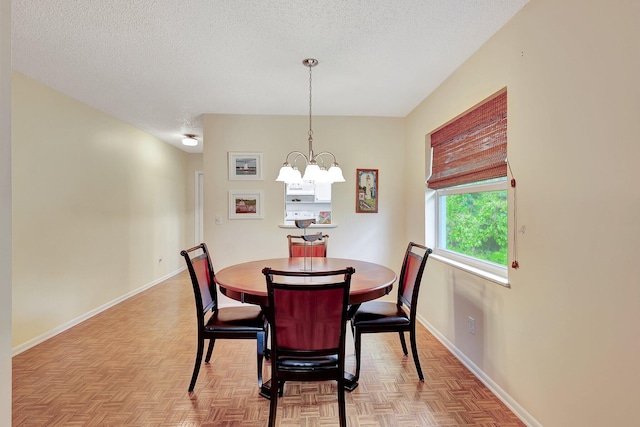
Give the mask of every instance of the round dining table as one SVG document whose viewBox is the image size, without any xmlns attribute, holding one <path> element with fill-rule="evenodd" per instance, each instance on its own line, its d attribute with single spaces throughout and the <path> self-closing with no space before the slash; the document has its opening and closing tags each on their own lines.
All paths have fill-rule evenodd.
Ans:
<svg viewBox="0 0 640 427">
<path fill-rule="evenodd" d="M 350 259 L 322 257 L 314 258 L 294 257 L 292 258 L 277 258 L 252 261 L 234 265 L 222 269 L 215 274 L 215 280 L 222 294 L 228 297 L 242 302 L 260 305 L 264 307 L 268 306 L 266 279 L 262 271 L 266 266 L 275 270 L 294 271 L 333 271 L 351 267 L 356 270 L 351 279 L 349 304 L 354 306 L 383 296 L 390 292 L 397 277 L 394 271 L 384 266 L 375 263 Z"/>
<path fill-rule="evenodd" d="M 294 271 L 333 271 L 353 267 L 355 271 L 351 278 L 349 302 L 349 318 L 353 315 L 361 303 L 381 297 L 390 292 L 397 277 L 394 271 L 384 266 L 371 262 L 349 259 L 322 257 L 314 258 L 294 257 L 292 258 L 277 258 L 252 261 L 234 265 L 222 269 L 215 274 L 215 280 L 222 294 L 235 300 L 267 307 L 268 299 L 266 279 L 262 271 L 266 266 L 275 270 Z M 345 389 L 351 391 L 357 387 L 357 380 L 353 374 L 345 371 Z M 270 398 L 270 380 L 262 384 L 260 395 L 266 398 Z"/>
</svg>

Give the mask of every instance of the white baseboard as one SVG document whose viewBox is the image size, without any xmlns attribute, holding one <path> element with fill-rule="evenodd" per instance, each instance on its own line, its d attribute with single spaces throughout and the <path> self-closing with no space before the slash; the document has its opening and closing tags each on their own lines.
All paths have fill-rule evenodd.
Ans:
<svg viewBox="0 0 640 427">
<path fill-rule="evenodd" d="M 13 357 L 55 336 L 104 311 L 131 297 L 152 287 L 178 274 L 187 268 L 185 267 L 168 274 L 124 295 L 82 315 L 44 334 L 34 338 L 12 349 L 12 357 Z"/>
<path fill-rule="evenodd" d="M 450 352 L 486 386 L 522 421 L 530 427 L 544 427 L 540 423 L 488 376 L 454 345 L 432 325 L 421 316 L 416 319 L 427 328 Z"/>
</svg>

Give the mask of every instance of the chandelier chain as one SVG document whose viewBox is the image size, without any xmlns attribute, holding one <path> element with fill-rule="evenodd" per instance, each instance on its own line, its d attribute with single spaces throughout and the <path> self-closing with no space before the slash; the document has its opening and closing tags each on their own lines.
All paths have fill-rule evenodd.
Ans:
<svg viewBox="0 0 640 427">
<path fill-rule="evenodd" d="M 310 139 L 312 139 L 312 133 L 313 135 L 312 126 L 312 65 L 309 65 L 309 130 L 308 134 Z"/>
</svg>

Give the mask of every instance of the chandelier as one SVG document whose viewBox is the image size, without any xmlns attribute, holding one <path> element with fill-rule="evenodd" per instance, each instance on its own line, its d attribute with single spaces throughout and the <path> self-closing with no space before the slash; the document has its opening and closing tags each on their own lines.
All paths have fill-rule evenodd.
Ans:
<svg viewBox="0 0 640 427">
<path fill-rule="evenodd" d="M 326 151 L 315 154 L 313 150 L 312 109 L 312 68 L 318 64 L 318 60 L 310 58 L 302 60 L 303 65 L 309 68 L 309 120 L 308 143 L 308 156 L 299 151 L 291 151 L 287 155 L 276 180 L 287 183 L 299 183 L 303 181 L 307 181 L 323 183 L 345 182 L 342 171 L 337 162 L 334 154 Z M 305 167 L 304 176 L 302 176 L 296 165 L 296 161 L 302 158 L 305 162 Z M 330 160 L 328 171 L 325 166 L 325 157 Z M 291 164 L 288 159 L 295 155 Z"/>
</svg>

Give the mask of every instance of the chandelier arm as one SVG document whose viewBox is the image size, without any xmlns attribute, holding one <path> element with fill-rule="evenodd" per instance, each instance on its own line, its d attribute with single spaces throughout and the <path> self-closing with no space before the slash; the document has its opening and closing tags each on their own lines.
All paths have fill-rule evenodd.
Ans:
<svg viewBox="0 0 640 427">
<path fill-rule="evenodd" d="M 335 155 L 333 153 L 326 151 L 322 152 L 321 152 L 315 155 L 313 158 L 314 161 L 319 158 L 323 155 L 327 155 L 331 156 L 333 160 L 333 164 L 338 165 Z"/>
<path fill-rule="evenodd" d="M 283 164 L 289 164 L 289 158 L 292 154 L 296 154 L 297 155 L 291 163 L 291 164 L 295 164 L 296 160 L 300 157 L 303 157 L 306 163 L 309 164 L 310 162 L 309 158 L 303 153 L 299 151 L 292 151 L 287 154 L 287 155 L 285 159 L 285 163 Z"/>
</svg>

